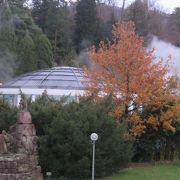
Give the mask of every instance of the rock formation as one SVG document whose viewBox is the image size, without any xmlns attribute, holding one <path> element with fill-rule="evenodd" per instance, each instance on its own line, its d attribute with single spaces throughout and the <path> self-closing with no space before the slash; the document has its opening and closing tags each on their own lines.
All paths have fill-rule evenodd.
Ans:
<svg viewBox="0 0 180 180">
<path fill-rule="evenodd" d="M 37 140 L 36 131 L 34 126 L 32 123 L 31 115 L 27 110 L 27 103 L 22 101 L 21 102 L 20 107 L 20 111 L 18 114 L 17 118 L 17 122 L 9 128 L 9 132 L 3 131 L 0 135 L 0 180 L 41 180 L 43 179 L 40 166 L 38 166 L 37 145 Z"/>
</svg>

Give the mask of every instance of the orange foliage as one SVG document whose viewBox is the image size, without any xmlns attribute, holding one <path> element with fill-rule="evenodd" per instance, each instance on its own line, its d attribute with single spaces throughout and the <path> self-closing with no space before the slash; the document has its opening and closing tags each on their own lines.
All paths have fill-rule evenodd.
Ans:
<svg viewBox="0 0 180 180">
<path fill-rule="evenodd" d="M 169 107 L 169 109 L 165 112 L 161 112 L 161 114 L 160 121 L 162 122 L 164 129 L 168 130 L 169 131 L 174 132 L 176 131 L 174 127 L 172 125 L 173 122 L 178 122 L 178 121 L 180 117 L 180 104 L 176 104 L 175 106 Z"/>
<path fill-rule="evenodd" d="M 166 122 L 163 122 L 163 128 L 172 132 L 175 132 L 176 131 L 174 127 L 168 122 L 164 121 Z"/>
<path fill-rule="evenodd" d="M 131 130 L 131 133 L 134 135 L 132 136 L 139 137 L 140 137 L 145 131 L 146 126 L 144 125 L 139 124 L 139 125 L 134 126 Z"/>
<path fill-rule="evenodd" d="M 134 113 L 129 119 L 129 121 L 132 125 L 133 123 L 133 126 L 131 130 L 131 133 L 136 137 L 138 137 L 142 135 L 145 131 L 146 125 L 145 127 L 144 122 L 137 113 Z"/>
<path fill-rule="evenodd" d="M 155 61 L 154 50 L 147 50 L 143 45 L 143 38 L 135 34 L 135 25 L 131 22 L 121 22 L 123 23 L 118 23 L 113 26 L 113 42 L 101 42 L 98 51 L 94 46 L 90 51 L 90 56 L 93 62 L 93 66 L 85 69 L 85 77 L 90 79 L 85 93 L 90 96 L 93 92 L 98 91 L 100 96 L 103 96 L 111 93 L 117 105 L 117 109 L 114 112 L 115 115 L 120 116 L 124 113 L 126 113 L 128 117 L 134 111 L 141 107 L 150 106 L 156 109 L 166 105 L 168 101 L 169 102 L 175 101 L 171 88 L 166 87 L 168 83 L 172 82 L 172 80 L 168 75 L 169 67 L 169 63 L 164 64 L 163 60 Z M 135 125 L 132 129 L 133 134 L 139 135 L 144 131 L 145 127 L 141 122 L 143 120 L 137 115 L 133 115 L 133 118 L 130 118 L 130 121 Z M 159 125 L 158 119 L 150 117 L 146 120 L 147 124 L 155 127 Z M 172 118 L 172 116 L 169 112 L 169 118 Z M 164 125 L 164 128 L 167 128 L 167 125 Z M 165 115 L 164 116 L 160 119 L 163 119 Z M 175 85 L 172 83 L 173 87 Z"/>
<path fill-rule="evenodd" d="M 119 106 L 116 108 L 115 109 L 113 112 L 109 112 L 109 116 L 110 115 L 114 117 L 121 117 L 123 115 L 124 111 L 122 108 L 122 107 Z"/>
<path fill-rule="evenodd" d="M 155 128 L 159 126 L 160 124 L 157 117 L 150 116 L 147 120 L 147 124 Z"/>
<path fill-rule="evenodd" d="M 133 123 L 135 125 L 141 124 L 143 122 L 139 115 L 136 113 L 135 113 L 129 118 L 129 122 Z"/>
<path fill-rule="evenodd" d="M 167 75 L 168 69 L 168 65 L 163 65 L 162 61 L 154 62 L 154 51 L 147 51 L 143 46 L 143 38 L 139 37 L 135 34 L 135 28 L 133 22 L 128 23 L 116 24 L 113 28 L 113 33 L 115 40 L 113 43 L 109 42 L 110 43 L 101 42 L 100 46 L 98 51 L 93 47 L 90 52 L 91 59 L 95 65 L 89 68 L 85 68 L 85 76 L 91 79 L 88 87 L 86 92 L 89 94 L 98 89 L 101 89 L 102 94 L 107 94 L 112 93 L 113 97 L 118 100 L 120 104 L 127 105 L 136 98 L 136 103 L 143 105 L 149 104 L 154 101 L 158 103 L 157 95 L 160 93 L 160 89 L 165 86 L 168 79 Z"/>
</svg>

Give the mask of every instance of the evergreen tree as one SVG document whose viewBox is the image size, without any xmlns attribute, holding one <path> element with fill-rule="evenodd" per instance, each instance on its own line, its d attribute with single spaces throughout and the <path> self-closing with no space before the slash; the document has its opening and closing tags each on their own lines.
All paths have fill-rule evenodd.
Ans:
<svg viewBox="0 0 180 180">
<path fill-rule="evenodd" d="M 35 22 L 43 31 L 44 33 L 46 26 L 46 20 L 48 16 L 48 11 L 50 3 L 51 0 L 32 0 L 33 7 L 32 12 L 32 16 Z"/>
<path fill-rule="evenodd" d="M 51 48 L 52 49 L 51 45 L 49 41 L 45 35 L 41 34 L 40 37 L 39 35 L 35 41 L 36 59 L 37 57 L 37 68 L 40 69 L 45 68 L 52 67 L 52 52 Z"/>
<path fill-rule="evenodd" d="M 9 4 L 14 6 L 21 7 L 22 8 L 25 2 L 29 1 L 27 0 L 6 0 L 4 1 L 8 1 Z"/>
<path fill-rule="evenodd" d="M 127 127 L 124 125 L 118 126 L 115 120 L 112 116 L 108 116 L 107 113 L 113 107 L 111 97 L 108 97 L 100 103 L 94 103 L 93 98 L 84 99 L 80 99 L 79 103 L 73 102 L 66 104 L 66 105 L 61 102 L 50 99 L 46 96 L 45 96 L 32 103 L 29 107 L 31 113 L 39 136 L 39 146 L 40 163 L 43 172 L 52 171 L 53 176 L 57 178 L 61 176 L 62 179 L 87 179 L 91 173 L 91 145 L 89 135 L 93 132 L 97 132 L 99 136 L 96 149 L 96 176 L 98 177 L 107 175 L 119 170 L 119 168 L 126 164 L 130 159 L 132 155 L 132 140 L 127 134 Z"/>
<path fill-rule="evenodd" d="M 82 48 L 86 47 L 85 48 L 92 44 L 97 44 L 101 37 L 100 28 L 100 21 L 97 16 L 96 9 L 96 4 L 95 0 L 79 0 L 76 9 L 75 22 L 76 24 L 74 38 L 77 52 L 79 52 Z"/>
<path fill-rule="evenodd" d="M 17 72 L 17 74 L 20 74 L 32 71 L 36 69 L 37 69 L 37 63 L 35 53 L 35 46 L 33 40 L 28 32 L 26 32 L 26 34 L 22 40 L 20 41 L 18 49 L 19 53 L 18 56 L 19 66 Z"/>
<path fill-rule="evenodd" d="M 178 7 L 179 8 L 175 8 L 175 12 L 171 15 L 175 21 L 175 23 L 177 26 L 180 33 L 180 8 Z"/>
<path fill-rule="evenodd" d="M 17 40 L 13 26 L 12 17 L 12 13 L 8 5 L 6 4 L 1 4 L 0 11 L 0 82 L 3 82 L 10 79 L 10 78 L 14 76 L 15 65 L 16 57 L 15 53 L 16 47 L 16 38 Z"/>
<path fill-rule="evenodd" d="M 0 131 L 1 133 L 3 129 L 4 130 L 8 131 L 10 126 L 14 124 L 16 121 L 17 112 L 17 108 L 11 106 L 7 103 L 5 102 L 0 98 Z"/>
<path fill-rule="evenodd" d="M 11 50 L 14 50 L 15 49 L 16 37 L 15 32 L 13 26 L 12 18 L 12 14 L 11 10 L 7 5 L 3 5 L 0 10 L 0 25 L 1 23 L 0 28 L 0 43 L 1 41 L 0 46 L 2 48 L 7 48 Z"/>
<path fill-rule="evenodd" d="M 52 49 L 49 41 L 45 35 L 43 35 L 42 30 L 36 25 L 34 23 L 29 13 L 29 10 L 22 5 L 25 1 L 21 0 L 7 1 L 8 0 L 1 2 L 0 11 L 0 71 L 1 69 L 0 75 L 2 80 L 8 80 L 11 76 L 12 78 L 15 74 L 19 74 L 34 70 L 41 68 L 46 68 L 52 66 Z"/>
<path fill-rule="evenodd" d="M 47 36 L 51 43 L 53 51 L 53 58 L 55 63 L 59 65 L 72 65 L 72 60 L 74 56 L 74 52 L 72 40 L 71 36 L 72 28 L 70 22 L 70 20 L 68 14 L 68 8 L 67 3 L 63 0 L 44 0 L 40 3 L 38 0 L 34 0 L 33 3 L 33 9 L 32 14 L 35 21 L 42 29 L 43 31 Z"/>
<path fill-rule="evenodd" d="M 17 54 L 20 58 L 18 64 L 19 68 L 18 66 L 17 74 L 19 74 L 27 72 L 38 69 L 52 67 L 52 49 L 49 41 L 46 36 L 42 33 L 42 31 L 38 26 L 34 24 L 33 19 L 25 12 L 27 11 L 20 10 L 18 14 L 18 18 L 17 19 L 16 18 L 14 23 L 15 27 L 15 31 L 18 39 L 18 47 Z M 26 64 L 26 57 L 30 58 Z M 22 53 L 22 49 L 19 46 L 25 49 Z M 26 45 L 26 41 L 28 42 L 27 47 Z"/>
<path fill-rule="evenodd" d="M 127 8 L 125 18 L 128 20 L 130 20 L 134 22 L 136 27 L 136 32 L 138 35 L 146 37 L 148 34 L 148 8 L 147 1 L 145 0 L 137 0 L 133 3 Z"/>
</svg>

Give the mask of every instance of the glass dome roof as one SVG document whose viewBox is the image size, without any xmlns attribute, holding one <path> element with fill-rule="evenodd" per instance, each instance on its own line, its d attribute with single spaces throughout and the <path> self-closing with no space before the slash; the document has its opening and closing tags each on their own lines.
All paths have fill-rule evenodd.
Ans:
<svg viewBox="0 0 180 180">
<path fill-rule="evenodd" d="M 84 72 L 82 69 L 73 67 L 54 67 L 50 69 L 40 70 L 29 73 L 24 74 L 2 85 L 1 88 L 35 88 L 54 89 L 64 89 L 83 90 L 84 88 L 84 84 L 81 82 L 86 80 L 85 79 L 83 76 Z"/>
</svg>

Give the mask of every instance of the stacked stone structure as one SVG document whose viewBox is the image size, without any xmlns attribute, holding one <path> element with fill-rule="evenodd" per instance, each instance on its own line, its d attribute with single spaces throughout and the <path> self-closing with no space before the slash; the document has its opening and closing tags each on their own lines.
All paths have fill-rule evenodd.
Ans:
<svg viewBox="0 0 180 180">
<path fill-rule="evenodd" d="M 31 117 L 30 113 L 27 110 L 27 106 L 23 107 L 21 107 L 21 111 L 18 113 L 17 122 L 9 128 L 9 132 L 8 133 L 4 131 L 0 134 L 0 180 L 43 180 L 43 177 L 41 173 L 41 169 L 38 165 L 37 146 L 37 140 L 36 131 L 34 125 L 33 126 Z"/>
</svg>

